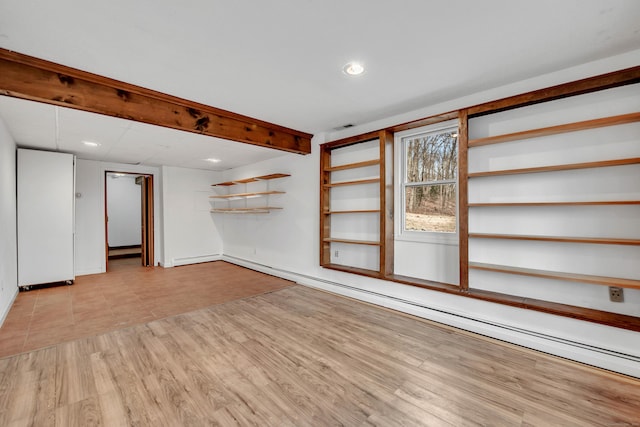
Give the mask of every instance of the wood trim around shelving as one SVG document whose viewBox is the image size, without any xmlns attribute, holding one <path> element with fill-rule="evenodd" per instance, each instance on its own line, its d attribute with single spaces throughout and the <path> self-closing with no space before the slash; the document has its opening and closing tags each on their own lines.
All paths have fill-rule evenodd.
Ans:
<svg viewBox="0 0 640 427">
<path fill-rule="evenodd" d="M 558 85 L 488 102 L 470 107 L 468 110 L 469 118 L 495 113 L 507 110 L 559 99 L 637 83 L 640 83 L 640 66 L 633 67 L 575 81 L 564 83 Z"/>
<path fill-rule="evenodd" d="M 324 149 L 333 150 L 331 149 L 343 148 L 355 144 L 373 141 L 377 139 L 379 135 L 379 131 L 373 131 L 367 133 L 345 138 L 325 143 L 321 145 Z"/>
<path fill-rule="evenodd" d="M 459 114 L 458 145 L 458 206 L 459 264 L 459 281 L 461 289 L 465 292 L 469 287 L 468 261 L 469 259 L 469 245 L 468 238 L 469 228 L 468 191 L 468 117 L 467 110 L 460 110 Z"/>
<path fill-rule="evenodd" d="M 467 177 L 472 178 L 507 175 L 537 173 L 547 172 L 593 168 L 619 166 L 638 164 L 640 163 L 640 157 L 638 158 L 619 159 L 569 164 L 556 165 L 526 168 L 479 172 L 469 173 Z"/>
<path fill-rule="evenodd" d="M 596 284 L 600 285 L 621 287 L 633 289 L 640 289 L 640 280 L 581 274 L 575 273 L 558 272 L 536 269 L 473 262 L 469 262 L 469 268 L 474 269 L 510 274 L 570 281 L 584 283 Z"/>
<path fill-rule="evenodd" d="M 332 264 L 328 264 L 322 267 L 368 277 L 400 283 L 431 290 L 449 293 L 484 301 L 566 317 L 572 318 L 629 330 L 640 332 L 640 317 L 632 316 L 552 302 L 476 289 L 471 289 L 464 291 L 458 286 L 395 275 L 384 277 L 378 272 L 369 270 Z"/>
<path fill-rule="evenodd" d="M 540 312 L 572 318 L 615 327 L 640 332 L 640 317 L 632 316 L 593 309 L 552 302 L 530 298 L 515 296 L 483 290 L 471 289 L 464 296 L 480 300 L 502 304 L 524 309 L 528 309 Z"/>
<path fill-rule="evenodd" d="M 249 198 L 255 196 L 260 196 L 278 194 L 286 194 L 282 191 L 265 191 L 263 192 L 255 192 L 241 193 L 222 195 L 212 195 L 208 198 L 222 199 L 239 198 Z"/>
<path fill-rule="evenodd" d="M 494 144 L 521 140 L 551 135 L 591 129 L 597 128 L 631 123 L 640 121 L 640 111 L 632 113 L 608 117 L 577 122 L 541 128 L 522 131 L 518 132 L 487 137 L 470 140 L 468 144 L 470 148 Z"/>
<path fill-rule="evenodd" d="M 614 201 L 577 201 L 573 202 L 569 201 L 557 202 L 497 202 L 469 203 L 468 207 L 533 207 L 556 206 L 585 206 L 628 205 L 640 205 L 640 200 L 635 200 L 623 201 L 618 200 Z"/>
<path fill-rule="evenodd" d="M 381 245 L 379 253 L 379 259 L 380 273 L 384 275 L 393 274 L 394 266 L 394 228 L 393 217 L 394 195 L 393 167 L 394 149 L 394 136 L 392 132 L 385 130 L 381 130 L 379 138 L 380 178 L 379 200 L 380 214 L 380 239 Z"/>
<path fill-rule="evenodd" d="M 380 160 L 378 159 L 371 160 L 342 165 L 337 166 L 333 166 L 326 169 L 326 171 L 331 172 L 343 170 L 353 169 L 363 167 L 378 165 L 380 164 Z"/>
<path fill-rule="evenodd" d="M 380 178 L 373 178 L 371 179 L 355 180 L 351 181 L 347 181 L 332 183 L 324 184 L 325 187 L 330 188 L 344 186 L 360 185 L 365 184 L 369 184 L 378 183 L 381 181 Z"/>
<path fill-rule="evenodd" d="M 629 245 L 631 246 L 640 245 L 640 239 L 607 238 L 589 237 L 550 236 L 502 234 L 480 233 L 469 233 L 469 238 L 503 239 L 510 240 L 544 241 L 549 242 L 575 243 L 594 244 L 621 245 Z"/>
<path fill-rule="evenodd" d="M 330 242 L 325 242 L 325 238 L 328 238 L 331 234 L 331 216 L 321 214 L 331 210 L 330 197 L 330 188 L 325 186 L 331 182 L 331 174 L 328 170 L 331 160 L 331 149 L 325 145 L 320 145 L 320 154 L 319 171 L 320 175 L 319 186 L 320 201 L 319 232 L 320 237 L 319 245 L 320 265 L 324 266 L 331 263 L 331 247 Z"/>
</svg>

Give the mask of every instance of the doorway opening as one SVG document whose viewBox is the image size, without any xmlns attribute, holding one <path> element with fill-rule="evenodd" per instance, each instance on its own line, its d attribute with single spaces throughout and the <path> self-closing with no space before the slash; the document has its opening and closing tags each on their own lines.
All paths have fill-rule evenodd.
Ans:
<svg viewBox="0 0 640 427">
<path fill-rule="evenodd" d="M 106 269 L 108 273 L 110 263 L 124 263 L 131 265 L 154 266 L 154 222 L 153 175 L 136 173 L 105 171 L 105 235 Z"/>
</svg>

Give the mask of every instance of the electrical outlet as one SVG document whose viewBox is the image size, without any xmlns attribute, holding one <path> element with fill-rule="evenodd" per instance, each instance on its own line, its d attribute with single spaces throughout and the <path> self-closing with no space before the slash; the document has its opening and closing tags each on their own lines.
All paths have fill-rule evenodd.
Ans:
<svg viewBox="0 0 640 427">
<path fill-rule="evenodd" d="M 623 288 L 619 287 L 609 287 L 609 293 L 610 301 L 615 302 L 624 302 L 624 292 Z"/>
<path fill-rule="evenodd" d="M 340 251 L 336 250 L 334 252 L 334 257 L 337 258 L 339 257 L 339 252 Z"/>
</svg>

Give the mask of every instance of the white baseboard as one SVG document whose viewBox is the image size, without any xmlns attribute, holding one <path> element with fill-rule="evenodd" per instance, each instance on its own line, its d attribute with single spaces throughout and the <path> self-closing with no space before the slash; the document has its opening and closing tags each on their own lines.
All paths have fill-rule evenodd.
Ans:
<svg viewBox="0 0 640 427">
<path fill-rule="evenodd" d="M 170 266 L 179 266 L 193 264 L 208 262 L 221 260 L 223 256 L 222 254 L 211 254 L 207 255 L 190 257 L 177 258 L 173 258 Z"/>
<path fill-rule="evenodd" d="M 76 270 L 75 272 L 75 276 L 79 276 L 97 274 L 105 273 L 105 271 L 101 268 L 98 268 L 94 269 L 86 269 Z"/>
<path fill-rule="evenodd" d="M 1 327 L 5 320 L 18 295 L 19 291 L 18 287 L 14 287 L 14 294 L 8 299 L 6 304 L 2 307 L 0 307 L 0 327 Z"/>
<path fill-rule="evenodd" d="M 296 282 L 302 285 L 323 290 L 388 308 L 447 325 L 564 358 L 631 376 L 640 378 L 640 356 L 616 352 L 588 344 L 556 337 L 536 331 L 485 319 L 473 319 L 461 313 L 430 307 L 423 304 L 373 292 L 344 284 L 280 269 L 224 254 L 222 259 L 231 263 Z"/>
</svg>

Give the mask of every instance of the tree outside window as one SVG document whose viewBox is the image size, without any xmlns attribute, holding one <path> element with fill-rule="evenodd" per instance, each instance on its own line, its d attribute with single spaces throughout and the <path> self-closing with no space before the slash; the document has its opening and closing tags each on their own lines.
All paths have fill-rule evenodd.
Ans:
<svg viewBox="0 0 640 427">
<path fill-rule="evenodd" d="M 410 136 L 402 139 L 404 154 L 404 162 L 405 170 L 403 183 L 404 197 L 404 231 L 455 233 L 457 229 L 456 221 L 457 203 L 457 128 L 453 127 L 433 132 Z"/>
</svg>

